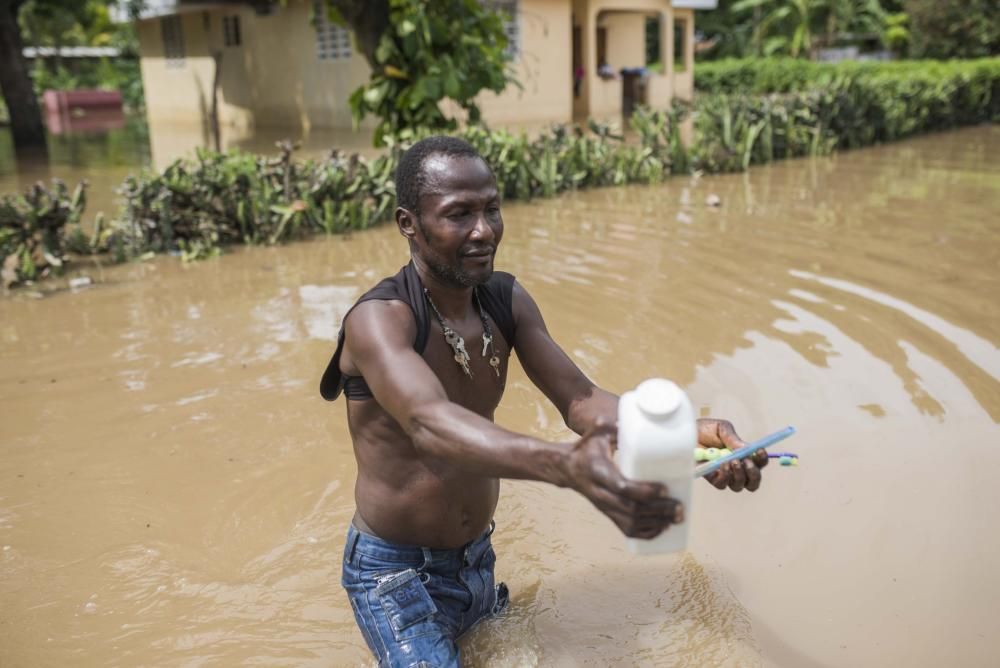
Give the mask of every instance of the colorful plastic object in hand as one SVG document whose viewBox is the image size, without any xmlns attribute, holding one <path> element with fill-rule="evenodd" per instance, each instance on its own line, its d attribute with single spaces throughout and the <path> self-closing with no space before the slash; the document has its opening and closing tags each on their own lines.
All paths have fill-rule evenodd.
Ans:
<svg viewBox="0 0 1000 668">
<path fill-rule="evenodd" d="M 694 452 L 695 462 L 707 462 L 714 461 L 719 458 L 732 453 L 728 448 L 707 448 L 697 447 Z"/>
<path fill-rule="evenodd" d="M 791 426 L 755 441 L 736 451 L 731 451 L 727 454 L 723 454 L 713 461 L 707 462 L 695 468 L 695 477 L 701 477 L 709 474 L 717 470 L 722 466 L 730 461 L 736 461 L 748 457 L 757 451 L 771 446 L 795 433 L 795 429 Z"/>
<path fill-rule="evenodd" d="M 768 453 L 768 457 L 771 459 L 778 459 L 780 465 L 785 466 L 798 466 L 798 455 L 794 453 L 784 452 L 780 453 Z"/>
</svg>

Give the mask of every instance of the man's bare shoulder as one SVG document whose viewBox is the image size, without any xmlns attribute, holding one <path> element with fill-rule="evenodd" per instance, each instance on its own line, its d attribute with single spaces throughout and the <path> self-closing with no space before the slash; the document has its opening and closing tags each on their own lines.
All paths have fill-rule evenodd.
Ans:
<svg viewBox="0 0 1000 668">
<path fill-rule="evenodd" d="M 416 332 L 416 324 L 413 312 L 408 304 L 399 300 L 386 300 L 372 299 L 363 302 L 354 307 L 344 322 L 345 341 L 340 370 L 350 375 L 357 375 L 356 359 L 360 356 L 369 355 L 379 348 L 387 349 L 412 347 Z"/>
<path fill-rule="evenodd" d="M 519 330 L 523 327 L 540 326 L 544 326 L 544 321 L 539 308 L 535 300 L 521 282 L 514 280 L 511 299 L 512 305 L 512 310 L 516 326 Z"/>
<path fill-rule="evenodd" d="M 416 323 L 412 309 L 408 304 L 400 300 L 388 300 L 372 299 L 363 302 L 354 307 L 345 322 L 345 334 L 349 345 L 353 339 L 368 338 L 378 335 L 393 334 L 389 339 L 395 339 L 402 333 L 411 343 L 416 331 Z"/>
</svg>

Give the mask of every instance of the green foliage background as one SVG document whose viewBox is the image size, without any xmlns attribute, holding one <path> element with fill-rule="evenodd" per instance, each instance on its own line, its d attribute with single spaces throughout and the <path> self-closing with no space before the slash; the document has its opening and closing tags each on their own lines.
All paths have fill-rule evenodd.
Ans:
<svg viewBox="0 0 1000 668">
<path fill-rule="evenodd" d="M 915 55 L 931 58 L 974 58 L 1000 54 L 1000 3 L 995 0 L 907 0 L 905 6 L 911 20 L 914 38 L 913 51 Z"/>
<path fill-rule="evenodd" d="M 112 21 L 108 5 L 115 4 L 114 0 L 29 0 L 20 9 L 19 20 L 24 46 L 59 47 L 85 46 L 118 48 L 122 54 L 120 58 L 82 59 L 64 60 L 57 58 L 36 59 L 32 64 L 30 72 L 36 96 L 48 89 L 96 88 L 121 91 L 126 107 L 135 110 L 145 107 L 138 55 L 138 44 L 134 26 L 129 23 L 117 24 Z M 6 108 L 0 97 L 0 123 L 7 120 Z"/>
<path fill-rule="evenodd" d="M 699 58 L 704 60 L 769 55 L 787 55 L 807 57 L 817 48 L 858 45 L 866 49 L 886 48 L 898 55 L 925 58 L 970 58 L 1000 55 L 1000 4 L 994 0 L 720 0 L 718 9 L 698 13 L 696 27 L 709 48 L 700 52 Z"/>
<path fill-rule="evenodd" d="M 456 133 L 474 145 L 492 166 L 505 199 L 549 197 L 567 190 L 634 183 L 656 183 L 676 173 L 738 171 L 760 163 L 894 140 L 929 130 L 1000 120 L 1000 57 L 973 61 L 822 65 L 792 59 L 765 61 L 725 61 L 700 68 L 696 81 L 701 90 L 692 108 L 679 104 L 669 111 L 640 109 L 629 120 L 635 137 L 627 140 L 612 126 L 591 121 L 587 127 L 557 126 L 532 137 L 472 125 Z M 29 280 L 62 270 L 64 253 L 108 253 L 118 260 L 172 251 L 189 260 L 212 256 L 227 244 L 273 244 L 304 237 L 366 228 L 391 216 L 395 191 L 393 172 L 404 143 L 394 143 L 386 154 L 374 160 L 333 152 L 324 160 L 299 162 L 292 158 L 293 147 L 285 142 L 278 157 L 200 151 L 194 159 L 179 160 L 161 173 L 149 171 L 127 179 L 120 190 L 126 204 L 107 225 L 100 217 L 89 235 L 78 227 L 85 199 L 59 183 L 47 191 L 37 186 L 24 195 L 0 198 L 0 257 L 7 263 L 11 282 Z M 694 120 L 694 141 L 687 147 L 680 141 L 680 124 L 688 115 Z M 409 142 L 432 131 L 414 131 Z"/>
<path fill-rule="evenodd" d="M 415 128 L 454 130 L 458 122 L 443 112 L 440 103 L 447 97 L 464 110 L 470 123 L 479 123 L 481 114 L 474 98 L 485 90 L 500 93 L 513 80 L 502 16 L 477 0 L 439 0 L 431 4 L 418 0 L 389 0 L 390 24 L 375 50 L 371 79 L 351 95 L 350 102 L 356 122 L 371 114 L 380 119 L 374 134 L 375 146 L 384 146 L 389 136 L 406 139 Z"/>
</svg>

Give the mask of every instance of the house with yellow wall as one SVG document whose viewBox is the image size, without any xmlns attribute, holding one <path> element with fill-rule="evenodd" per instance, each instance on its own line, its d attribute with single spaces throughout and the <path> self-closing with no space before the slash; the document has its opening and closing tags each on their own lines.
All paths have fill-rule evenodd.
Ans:
<svg viewBox="0 0 1000 668">
<path fill-rule="evenodd" d="M 148 0 L 137 25 L 148 120 L 159 128 L 171 124 L 209 124 L 214 104 L 220 125 L 237 128 L 346 129 L 353 125 L 347 98 L 369 77 L 369 65 L 353 45 L 349 30 L 328 21 L 319 9 L 322 0 L 287 0 L 283 3 L 170 0 Z M 491 0 L 491 4 L 506 11 L 511 53 L 521 87 L 511 86 L 501 94 L 484 93 L 480 101 L 484 119 L 492 125 L 545 124 L 589 117 L 616 118 L 638 102 L 661 108 L 669 105 L 672 97 L 690 98 L 693 92 L 694 9 L 713 9 L 717 0 Z M 648 54 L 651 36 L 659 35 L 659 53 Z"/>
</svg>

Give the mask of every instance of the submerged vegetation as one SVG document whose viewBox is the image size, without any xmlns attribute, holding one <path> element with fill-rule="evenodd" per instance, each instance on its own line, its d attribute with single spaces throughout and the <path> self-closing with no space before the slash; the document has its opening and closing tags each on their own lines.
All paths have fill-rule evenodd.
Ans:
<svg viewBox="0 0 1000 668">
<path fill-rule="evenodd" d="M 533 137 L 473 125 L 456 133 L 473 144 L 493 167 L 503 196 L 509 200 L 548 197 L 568 190 L 633 183 L 653 184 L 677 173 L 735 171 L 780 158 L 826 154 L 839 147 L 857 147 L 947 127 L 1000 120 L 1000 58 L 951 63 L 860 64 L 825 66 L 793 61 L 724 62 L 702 67 L 696 78 L 700 92 L 693 106 L 678 104 L 671 110 L 638 109 L 629 120 L 633 135 L 627 139 L 612 126 L 591 121 L 586 128 L 561 124 Z M 63 269 L 66 253 L 107 254 L 116 261 L 170 251 L 186 259 L 208 258 L 230 244 L 274 244 L 315 235 L 363 229 L 390 217 L 394 201 L 393 171 L 404 144 L 395 142 L 384 155 L 371 160 L 334 151 L 322 160 L 295 161 L 291 143 L 281 141 L 277 157 L 200 151 L 192 158 L 177 161 L 161 173 L 147 172 L 127 178 L 119 190 L 124 202 L 120 212 L 106 223 L 100 215 L 88 234 L 80 227 L 85 201 L 83 184 L 74 191 L 58 181 L 49 189 L 37 184 L 24 195 L 0 197 L 0 249 L 5 285 L 36 279 Z M 687 144 L 681 141 L 682 125 L 690 118 L 694 135 Z"/>
<path fill-rule="evenodd" d="M 111 243 L 119 243 L 129 257 L 151 252 L 180 251 L 184 257 L 193 259 L 215 254 L 220 246 L 231 244 L 273 244 L 317 233 L 332 233 L 362 229 L 387 216 L 394 201 L 392 174 L 395 164 L 390 154 L 371 161 L 333 151 L 325 160 L 300 162 L 292 159 L 293 146 L 288 142 L 279 142 L 280 156 L 272 158 L 236 152 L 223 154 L 201 149 L 193 160 L 178 160 L 161 174 L 150 173 L 129 177 L 119 191 L 126 203 L 113 225 Z"/>
<path fill-rule="evenodd" d="M 80 183 L 72 192 L 64 182 L 56 180 L 49 189 L 37 183 L 21 195 L 3 196 L 0 200 L 0 275 L 4 288 L 17 283 L 42 277 L 61 270 L 65 262 L 66 239 L 64 233 L 67 225 L 78 225 L 85 207 L 86 183 Z"/>
</svg>

